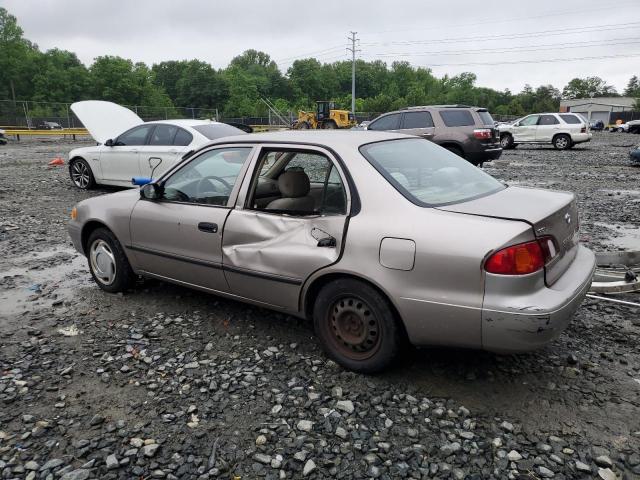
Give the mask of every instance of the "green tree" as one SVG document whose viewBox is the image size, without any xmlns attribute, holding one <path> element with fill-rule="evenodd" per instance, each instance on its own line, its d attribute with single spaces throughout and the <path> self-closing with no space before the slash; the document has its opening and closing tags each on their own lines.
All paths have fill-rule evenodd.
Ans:
<svg viewBox="0 0 640 480">
<path fill-rule="evenodd" d="M 62 50 L 52 49 L 41 55 L 37 62 L 38 67 L 33 79 L 33 99 L 37 101 L 50 102 L 68 102 L 84 99 L 89 88 L 89 73 L 87 69 L 80 61 L 74 53 Z"/>
<path fill-rule="evenodd" d="M 624 96 L 635 97 L 640 97 L 640 81 L 637 75 L 633 75 L 630 79 L 624 92 Z"/>
<path fill-rule="evenodd" d="M 224 75 L 217 71 L 208 63 L 197 60 L 192 60 L 185 63 L 182 67 L 182 72 L 179 79 L 175 85 L 175 102 L 178 106 L 204 108 L 211 109 L 217 108 L 221 110 L 229 97 L 229 83 L 227 79 Z"/>
<path fill-rule="evenodd" d="M 563 89 L 562 96 L 567 99 L 586 98 L 601 96 L 617 96 L 616 90 L 613 86 L 609 85 L 601 78 L 596 76 L 592 76 L 583 79 L 577 78 L 572 79 Z"/>
</svg>

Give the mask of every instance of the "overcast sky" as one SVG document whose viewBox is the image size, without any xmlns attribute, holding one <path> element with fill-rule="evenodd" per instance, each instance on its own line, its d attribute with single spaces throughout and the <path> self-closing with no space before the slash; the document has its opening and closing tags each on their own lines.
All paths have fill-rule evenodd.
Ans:
<svg viewBox="0 0 640 480">
<path fill-rule="evenodd" d="M 478 85 L 518 92 L 527 83 L 533 86 L 550 83 L 561 89 L 573 77 L 599 75 L 621 92 L 632 75 L 640 75 L 640 0 L 527 0 L 523 1 L 473 0 L 430 1 L 426 0 L 329 0 L 304 2 L 300 0 L 178 0 L 0 0 L 0 4 L 16 16 L 27 37 L 43 50 L 55 47 L 73 51 L 88 65 L 99 55 L 116 55 L 151 64 L 173 59 L 199 59 L 221 68 L 242 51 L 252 48 L 268 52 L 284 73 L 295 58 L 311 56 L 327 62 L 351 58 L 346 49 L 348 32 L 357 30 L 360 41 L 358 57 L 368 60 L 379 59 L 390 63 L 395 60 L 407 60 L 415 65 L 428 66 L 439 76 L 469 71 L 477 73 Z M 544 64 L 539 60 L 554 60 Z"/>
</svg>

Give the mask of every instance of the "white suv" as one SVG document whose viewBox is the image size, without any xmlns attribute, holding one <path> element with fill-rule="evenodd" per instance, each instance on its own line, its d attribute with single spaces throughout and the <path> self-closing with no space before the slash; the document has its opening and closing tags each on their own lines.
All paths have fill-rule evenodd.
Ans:
<svg viewBox="0 0 640 480">
<path fill-rule="evenodd" d="M 503 149 L 511 149 L 522 143 L 541 143 L 546 144 L 550 143 L 557 149 L 562 150 L 571 148 L 576 144 L 590 141 L 592 137 L 587 122 L 582 116 L 572 113 L 543 113 L 529 115 L 517 120 L 510 124 L 504 124 L 497 127 L 500 133 L 501 145 Z"/>
</svg>

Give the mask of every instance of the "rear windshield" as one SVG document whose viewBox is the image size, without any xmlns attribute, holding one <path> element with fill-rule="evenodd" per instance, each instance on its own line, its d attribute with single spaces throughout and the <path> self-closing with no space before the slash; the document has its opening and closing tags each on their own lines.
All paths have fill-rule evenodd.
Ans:
<svg viewBox="0 0 640 480">
<path fill-rule="evenodd" d="M 400 139 L 368 144 L 360 147 L 360 152 L 392 185 L 410 201 L 421 206 L 439 206 L 463 202 L 494 193 L 505 188 L 500 182 L 465 160 L 425 139 Z"/>
<path fill-rule="evenodd" d="M 494 125 L 494 121 L 491 115 L 488 111 L 484 110 L 479 110 L 481 111 L 477 111 L 478 115 L 479 115 L 483 125 Z"/>
<path fill-rule="evenodd" d="M 211 140 L 213 140 L 224 137 L 228 136 L 243 135 L 247 133 L 235 127 L 226 124 L 218 123 L 213 123 L 211 124 L 205 124 L 192 127 L 206 137 Z"/>
<path fill-rule="evenodd" d="M 570 114 L 560 114 L 560 116 L 564 121 L 565 123 L 570 124 L 577 124 L 582 123 L 582 120 L 577 117 L 577 116 Z"/>
<path fill-rule="evenodd" d="M 471 113 L 469 110 L 441 110 L 440 115 L 444 122 L 446 126 L 450 127 L 467 126 L 471 126 L 476 124 Z"/>
</svg>

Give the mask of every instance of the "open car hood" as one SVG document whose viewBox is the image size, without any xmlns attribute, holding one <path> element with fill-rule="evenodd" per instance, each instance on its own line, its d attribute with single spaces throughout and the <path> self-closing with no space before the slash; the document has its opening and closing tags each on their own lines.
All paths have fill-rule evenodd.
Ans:
<svg viewBox="0 0 640 480">
<path fill-rule="evenodd" d="M 105 101 L 87 100 L 74 103 L 70 107 L 73 112 L 87 129 L 93 138 L 99 143 L 103 144 L 109 139 L 116 137 L 127 130 L 145 122 L 132 111 L 126 108 L 112 102 Z"/>
</svg>

